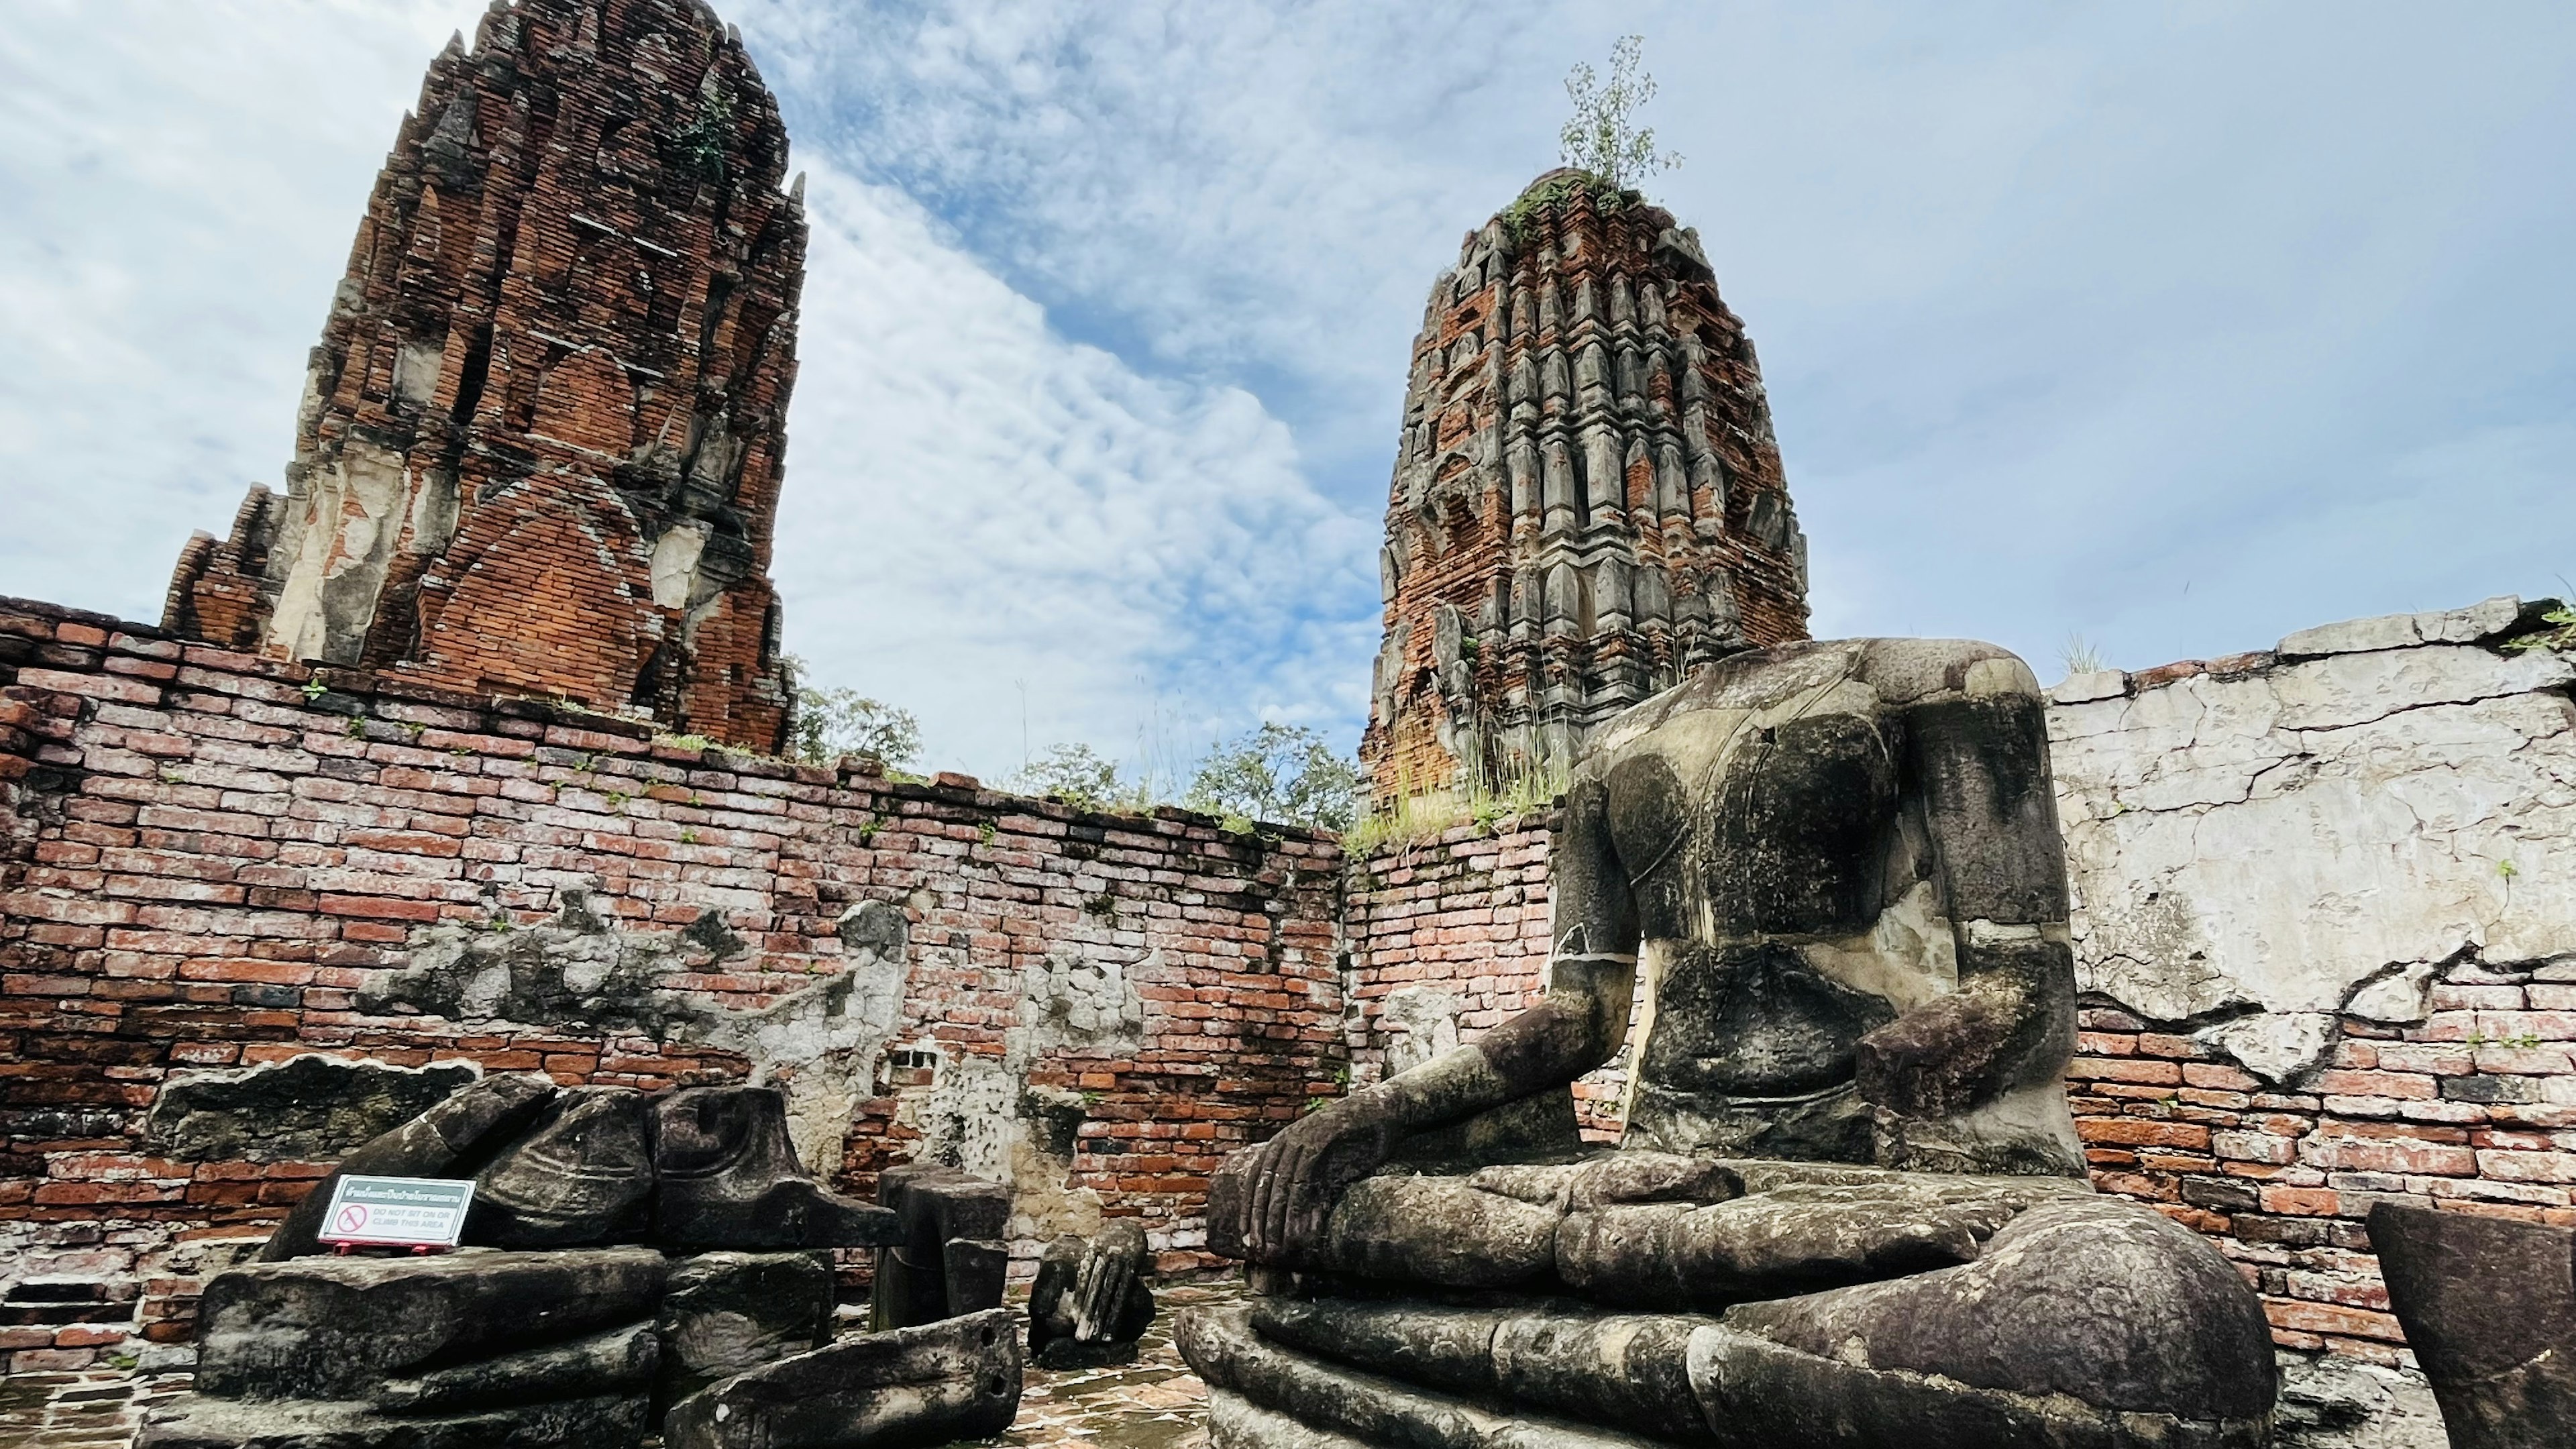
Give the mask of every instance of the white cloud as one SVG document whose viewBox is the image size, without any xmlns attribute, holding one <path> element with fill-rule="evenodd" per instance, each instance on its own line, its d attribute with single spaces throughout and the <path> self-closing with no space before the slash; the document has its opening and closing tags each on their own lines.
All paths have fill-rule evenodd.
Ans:
<svg viewBox="0 0 2576 1449">
<path fill-rule="evenodd" d="M 2576 214 L 2576 22 L 2559 6 L 2344 6 L 2329 23 L 2297 8 L 1497 3 L 1469 4 L 721 0 L 780 93 L 818 213 L 778 565 L 795 644 L 844 681 L 920 707 L 949 757 L 989 773 L 1018 759 L 1022 684 L 1035 746 L 1077 736 L 1120 752 L 1151 717 L 1189 748 L 1263 714 L 1357 728 L 1376 619 L 1370 567 L 1409 335 L 1455 241 L 1552 159 L 1564 67 L 1640 30 L 1662 89 L 1649 120 L 1690 162 L 1652 188 L 1702 234 L 1763 355 L 1792 485 L 1813 542 L 1820 630 L 1979 633 L 2049 663 L 2070 628 L 2132 665 L 2248 647 L 2325 619 L 2554 588 L 2570 562 L 2569 474 L 2576 466 L 2576 284 L 2562 257 Z M 435 44 L 481 6 L 365 0 L 24 0 L 0 40 L 0 588 L 149 616 L 178 543 L 284 461 L 299 374 L 375 166 Z"/>
<path fill-rule="evenodd" d="M 1131 753 L 1152 718 L 1185 750 L 1266 716 L 1339 726 L 1361 687 L 1306 668 L 1320 643 L 1337 659 L 1354 641 L 1313 638 L 1298 616 L 1317 593 L 1355 587 L 1374 532 L 1319 499 L 1302 477 L 1289 431 L 1242 389 L 1145 379 L 1107 352 L 1050 333 L 1042 310 L 951 247 L 910 199 L 824 166 L 808 178 L 813 234 L 775 574 L 789 600 L 789 640 L 826 678 L 845 681 L 921 712 L 934 756 L 996 774 L 1019 765 L 1023 746 L 1087 739 L 1113 755 Z"/>
<path fill-rule="evenodd" d="M 372 180 L 430 55 L 480 5 L 401 0 L 216 0 L 115 5 L 84 0 L 27 0 L 0 27 L 0 294 L 0 591 L 157 620 L 170 567 L 191 530 L 223 531 L 249 482 L 275 479 L 289 454 L 305 355 L 316 339 Z"/>
</svg>

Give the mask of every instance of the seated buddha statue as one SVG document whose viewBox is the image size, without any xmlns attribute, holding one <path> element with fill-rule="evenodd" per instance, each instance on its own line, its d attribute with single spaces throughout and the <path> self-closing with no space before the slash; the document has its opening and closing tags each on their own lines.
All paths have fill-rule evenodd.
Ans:
<svg viewBox="0 0 2576 1449">
<path fill-rule="evenodd" d="M 1340 1099 L 1230 1159 L 1210 1189 L 1210 1245 L 1249 1262 L 1254 1296 L 1182 1317 L 1180 1346 L 1208 1384 L 1215 1449 L 1698 1444 L 1762 1449 L 2255 1448 L 2268 1432 L 2276 1384 L 2267 1320 L 2244 1278 L 2209 1242 L 2157 1212 L 2091 1191 L 2062 1085 L 2076 1033 L 2067 887 L 2037 682 L 2010 652 L 1961 640 L 1867 639 L 1791 644 L 1722 660 L 1607 724 L 1575 768 L 1552 846 L 1553 946 L 1544 998 L 1473 1042 Z M 1635 1035 L 1618 1146 L 1586 1150 L 1573 1136 L 1570 1083 L 1613 1060 Z"/>
</svg>

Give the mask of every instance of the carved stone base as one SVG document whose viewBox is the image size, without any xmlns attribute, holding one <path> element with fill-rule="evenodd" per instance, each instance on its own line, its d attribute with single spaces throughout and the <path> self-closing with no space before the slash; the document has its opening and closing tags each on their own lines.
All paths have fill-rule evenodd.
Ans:
<svg viewBox="0 0 2576 1449">
<path fill-rule="evenodd" d="M 492 1408 L 447 1416 L 410 1417 L 385 1414 L 351 1402 L 229 1400 L 191 1395 L 149 1419 L 140 1433 L 138 1449 L 495 1449 L 627 1449 L 641 1443 L 647 1426 L 649 1401 L 638 1393 Z"/>
<path fill-rule="evenodd" d="M 1010 1310 L 991 1309 L 901 1330 L 858 1335 L 727 1379 L 675 1405 L 662 1425 L 665 1449 L 890 1449 L 983 1438 L 1004 1432 L 1015 1418 L 1022 1387 L 1022 1360 Z"/>
<path fill-rule="evenodd" d="M 1656 1441 L 1592 1429 L 1552 1416 L 1501 1414 L 1465 1399 L 1428 1391 L 1280 1347 L 1254 1332 L 1248 1308 L 1233 1306 L 1186 1310 L 1176 1318 L 1176 1338 L 1189 1364 L 1209 1384 L 1211 1449 L 1342 1449 L 1348 1445 L 1402 1444 L 1422 1449 L 1650 1449 Z M 1220 1396 L 1234 1401 L 1222 1415 L 1216 1410 Z"/>
</svg>

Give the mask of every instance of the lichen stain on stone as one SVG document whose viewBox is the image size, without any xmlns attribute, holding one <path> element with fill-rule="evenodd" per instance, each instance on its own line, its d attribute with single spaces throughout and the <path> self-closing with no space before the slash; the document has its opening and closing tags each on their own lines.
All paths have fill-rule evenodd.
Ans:
<svg viewBox="0 0 2576 1449">
<path fill-rule="evenodd" d="M 168 1159 L 195 1162 L 306 1160 L 326 1162 L 407 1121 L 478 1078 L 473 1065 L 454 1062 L 410 1068 L 310 1054 L 241 1071 L 205 1072 L 173 1078 L 162 1087 L 146 1121 L 145 1147 Z"/>
</svg>

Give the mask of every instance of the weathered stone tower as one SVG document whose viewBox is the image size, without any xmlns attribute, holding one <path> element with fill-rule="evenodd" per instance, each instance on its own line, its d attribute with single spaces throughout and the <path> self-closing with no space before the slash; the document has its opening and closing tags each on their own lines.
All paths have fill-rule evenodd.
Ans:
<svg viewBox="0 0 2576 1449">
<path fill-rule="evenodd" d="M 767 578 L 807 232 L 800 195 L 780 191 L 788 147 L 777 107 L 737 38 L 700 0 L 494 0 L 469 54 L 458 39 L 436 58 L 375 187 L 310 369 L 284 495 L 254 486 L 225 541 L 200 533 L 183 550 L 166 602 L 167 627 L 239 649 L 358 667 L 462 692 L 552 695 L 762 750 L 778 748 L 789 704 L 778 656 L 778 604 Z"/>
<path fill-rule="evenodd" d="M 1495 778 L 1569 759 L 1592 727 L 1728 651 L 1806 637 L 1805 543 L 1790 504 L 1754 353 L 1740 321 L 1721 302 L 1695 232 L 1632 193 L 1616 193 L 1581 171 L 1549 172 L 1465 242 L 1458 265 L 1435 283 L 1414 352 L 1381 562 L 1386 624 L 1362 754 L 1380 800 L 1455 788 L 1467 770 Z"/>
</svg>

